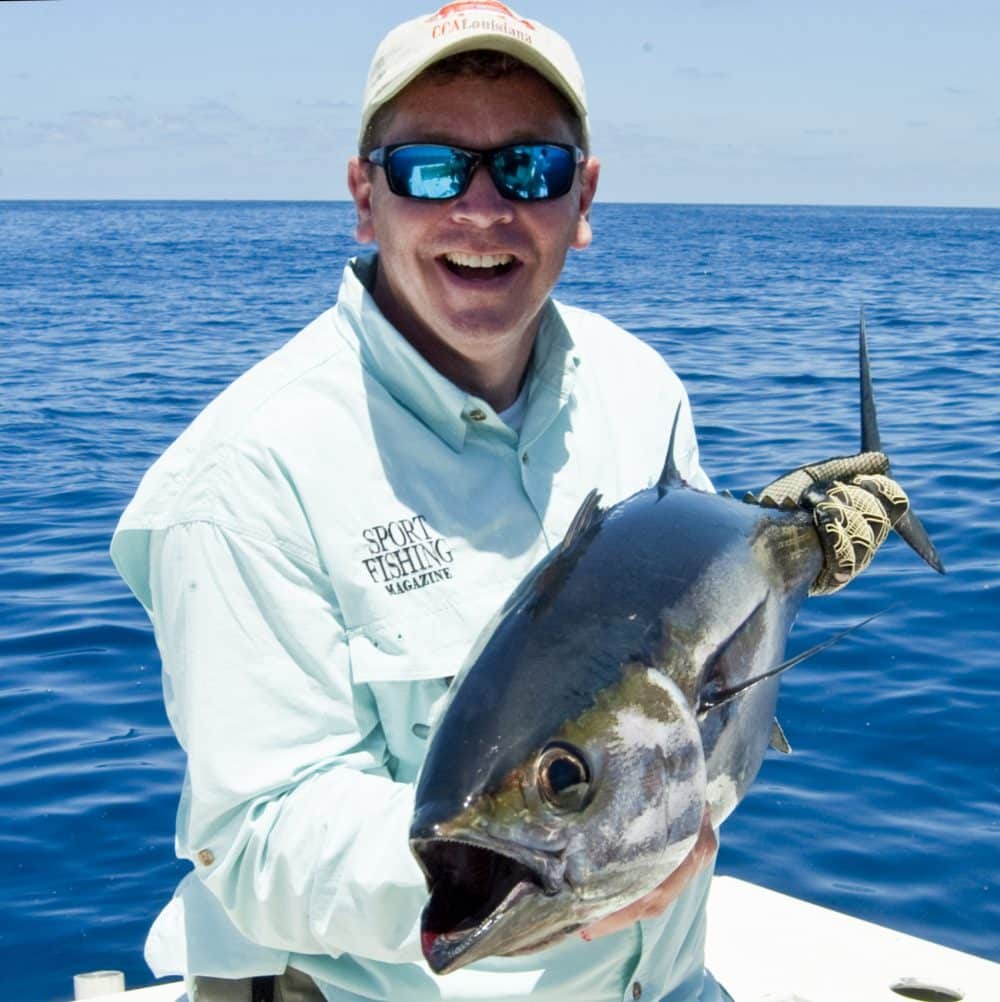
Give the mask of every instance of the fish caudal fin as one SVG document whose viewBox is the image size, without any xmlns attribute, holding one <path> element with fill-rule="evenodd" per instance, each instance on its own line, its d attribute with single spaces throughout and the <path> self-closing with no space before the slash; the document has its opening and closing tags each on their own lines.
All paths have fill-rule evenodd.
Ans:
<svg viewBox="0 0 1000 1002">
<path fill-rule="evenodd" d="M 894 526 L 895 530 L 920 557 L 930 566 L 941 574 L 945 574 L 945 568 L 928 534 L 916 514 L 911 509 L 898 519 Z"/>
<path fill-rule="evenodd" d="M 860 313 L 859 330 L 860 404 L 861 408 L 861 453 L 882 452 L 870 369 L 864 311 L 863 306 Z M 923 525 L 911 508 L 895 522 L 894 529 L 909 546 L 930 566 L 941 574 L 945 573 L 943 564 Z"/>
<path fill-rule="evenodd" d="M 859 360 L 861 423 L 861 452 L 881 452 L 881 442 L 878 427 L 870 368 L 864 310 L 862 306 L 860 313 L 859 328 Z"/>
</svg>

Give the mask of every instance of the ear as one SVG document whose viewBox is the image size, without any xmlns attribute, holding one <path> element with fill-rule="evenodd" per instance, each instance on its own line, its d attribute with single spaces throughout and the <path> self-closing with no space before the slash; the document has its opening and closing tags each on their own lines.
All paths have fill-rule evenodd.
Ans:
<svg viewBox="0 0 1000 1002">
<path fill-rule="evenodd" d="M 591 244 L 592 232 L 589 220 L 589 213 L 596 193 L 600 170 L 600 163 L 595 157 L 589 157 L 580 168 L 579 217 L 577 221 L 574 237 L 571 243 L 572 249 L 583 250 Z"/>
<path fill-rule="evenodd" d="M 350 159 L 348 165 L 348 186 L 356 208 L 357 218 L 355 233 L 357 241 L 362 244 L 374 242 L 375 234 L 372 211 L 372 165 L 355 156 Z"/>
</svg>

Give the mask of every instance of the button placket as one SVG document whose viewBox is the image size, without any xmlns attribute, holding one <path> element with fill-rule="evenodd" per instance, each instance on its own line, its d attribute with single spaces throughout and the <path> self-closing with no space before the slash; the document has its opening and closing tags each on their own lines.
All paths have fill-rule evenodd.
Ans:
<svg viewBox="0 0 1000 1002">
<path fill-rule="evenodd" d="M 642 922 L 636 922 L 633 927 L 636 938 L 636 961 L 626 985 L 623 995 L 623 1002 L 629 1002 L 630 999 L 636 1002 L 644 996 L 644 988 L 642 978 L 649 973 L 644 964 L 645 931 Z M 658 994 L 654 990 L 654 995 Z"/>
</svg>

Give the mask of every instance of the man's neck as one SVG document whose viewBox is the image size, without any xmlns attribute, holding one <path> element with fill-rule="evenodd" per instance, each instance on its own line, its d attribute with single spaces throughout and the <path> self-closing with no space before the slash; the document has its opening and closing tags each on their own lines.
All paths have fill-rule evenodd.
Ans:
<svg viewBox="0 0 1000 1002">
<path fill-rule="evenodd" d="M 485 357 L 473 359 L 456 352 L 446 343 L 432 336 L 402 331 L 403 335 L 430 365 L 461 389 L 486 401 L 497 413 L 508 408 L 517 399 L 531 356 L 535 338 L 534 332 L 525 334 L 512 343 L 502 346 L 509 350 L 491 352 Z"/>
<path fill-rule="evenodd" d="M 397 308 L 398 299 L 387 292 L 382 274 L 376 272 L 372 294 L 383 315 L 430 365 L 461 389 L 486 401 L 498 413 L 512 405 L 517 398 L 530 361 L 535 341 L 541 322 L 541 315 L 525 330 L 489 337 L 470 339 L 468 349 L 464 354 L 423 323 L 415 322 L 412 316 L 403 313 Z"/>
</svg>

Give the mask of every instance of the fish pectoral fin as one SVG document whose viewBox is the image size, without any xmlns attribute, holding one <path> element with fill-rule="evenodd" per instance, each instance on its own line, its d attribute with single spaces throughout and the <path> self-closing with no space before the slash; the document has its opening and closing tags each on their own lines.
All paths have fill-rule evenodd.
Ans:
<svg viewBox="0 0 1000 1002">
<path fill-rule="evenodd" d="M 783 754 L 790 754 L 792 749 L 777 718 L 775 718 L 772 725 L 769 742 L 770 747 Z"/>
</svg>

